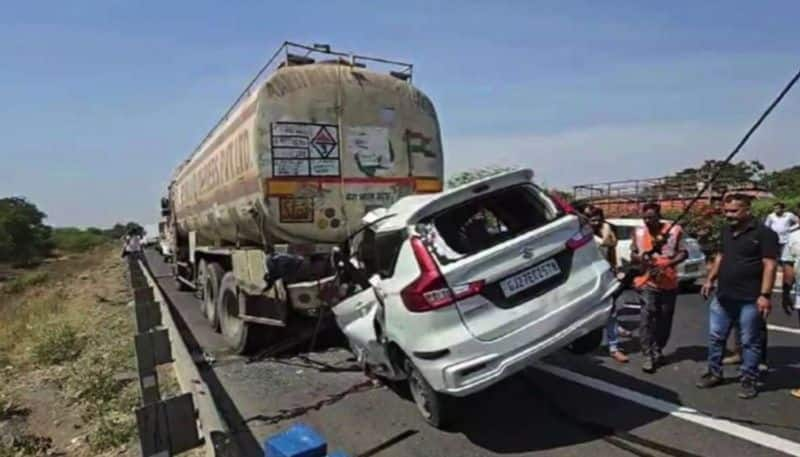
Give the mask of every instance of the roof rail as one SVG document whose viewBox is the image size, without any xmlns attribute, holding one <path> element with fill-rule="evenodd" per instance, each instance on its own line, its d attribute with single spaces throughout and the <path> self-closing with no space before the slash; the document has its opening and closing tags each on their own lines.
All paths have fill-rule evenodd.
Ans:
<svg viewBox="0 0 800 457">
<path fill-rule="evenodd" d="M 389 74 L 403 81 L 411 82 L 412 76 L 413 64 L 380 58 L 341 52 L 332 51 L 330 45 L 316 43 L 311 46 L 285 41 L 272 56 L 260 69 L 252 80 L 248 83 L 246 87 L 193 151 L 186 162 L 190 161 L 206 144 L 217 131 L 228 119 L 231 114 L 239 107 L 243 100 L 250 96 L 253 90 L 258 87 L 273 70 L 287 66 L 294 66 L 315 63 L 314 55 L 336 56 L 335 62 L 354 67 L 362 68 L 366 67 L 366 62 L 370 62 L 395 67 Z"/>
</svg>

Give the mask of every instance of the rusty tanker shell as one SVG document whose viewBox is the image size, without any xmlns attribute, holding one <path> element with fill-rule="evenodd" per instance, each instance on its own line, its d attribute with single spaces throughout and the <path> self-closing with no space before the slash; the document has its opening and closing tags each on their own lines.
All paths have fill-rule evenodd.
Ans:
<svg viewBox="0 0 800 457">
<path fill-rule="evenodd" d="M 192 156 L 177 169 L 170 190 L 179 234 L 195 230 L 199 245 L 260 245 L 264 243 L 339 243 L 360 226 L 360 219 L 368 210 L 389 205 L 401 197 L 416 192 L 441 190 L 443 159 L 439 125 L 434 107 L 429 98 L 406 81 L 392 76 L 342 64 L 317 63 L 279 68 L 256 90 L 249 94 Z"/>
</svg>

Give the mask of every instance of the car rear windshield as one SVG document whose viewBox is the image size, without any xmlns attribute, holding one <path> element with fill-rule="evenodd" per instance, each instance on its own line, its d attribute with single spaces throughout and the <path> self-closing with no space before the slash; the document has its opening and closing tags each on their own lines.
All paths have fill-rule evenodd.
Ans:
<svg viewBox="0 0 800 457">
<path fill-rule="evenodd" d="M 441 263 L 448 263 L 472 255 L 542 226 L 558 218 L 561 214 L 549 198 L 534 185 L 526 184 L 502 190 L 470 200 L 441 212 L 424 221 L 417 227 L 418 231 L 425 234 L 430 246 Z"/>
</svg>

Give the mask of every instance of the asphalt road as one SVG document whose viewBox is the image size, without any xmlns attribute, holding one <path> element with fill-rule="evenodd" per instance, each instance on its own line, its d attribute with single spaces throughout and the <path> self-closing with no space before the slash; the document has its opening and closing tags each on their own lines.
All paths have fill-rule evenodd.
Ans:
<svg viewBox="0 0 800 457">
<path fill-rule="evenodd" d="M 789 396 L 787 389 L 800 386 L 800 336 L 795 315 L 790 318 L 777 309 L 770 318 L 769 367 L 759 397 L 751 401 L 738 400 L 734 368 L 726 372 L 731 382 L 710 391 L 697 390 L 693 384 L 705 370 L 707 307 L 698 294 L 684 294 L 679 297 L 672 337 L 667 349 L 668 364 L 652 376 L 642 372 L 635 338 L 625 343 L 633 358 L 628 365 L 616 364 L 602 350 L 585 357 L 558 353 L 526 371 L 460 403 L 460 419 L 446 432 L 427 427 L 405 391 L 381 386 L 362 386 L 367 379 L 355 369 L 347 352 L 325 340 L 304 356 L 253 361 L 227 353 L 221 336 L 212 331 L 200 313 L 198 300 L 190 292 L 178 292 L 165 264 L 156 253 L 147 252 L 148 262 L 184 324 L 189 345 L 209 356 L 201 368 L 245 455 L 257 455 L 264 438 L 297 422 L 309 423 L 325 435 L 333 449 L 342 449 L 355 456 L 567 456 L 757 456 L 800 455 L 800 401 Z M 634 328 L 638 321 L 634 311 L 621 319 L 626 327 Z M 353 386 L 361 386 L 361 390 L 338 396 Z"/>
</svg>

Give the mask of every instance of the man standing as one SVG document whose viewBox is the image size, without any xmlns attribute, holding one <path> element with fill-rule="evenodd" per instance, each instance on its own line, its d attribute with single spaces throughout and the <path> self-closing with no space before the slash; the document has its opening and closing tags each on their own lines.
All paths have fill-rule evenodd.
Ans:
<svg viewBox="0 0 800 457">
<path fill-rule="evenodd" d="M 589 214 L 589 220 L 594 232 L 596 242 L 603 256 L 609 263 L 614 271 L 617 266 L 617 257 L 616 253 L 617 239 L 611 226 L 605 219 L 603 210 L 598 207 L 594 207 Z M 610 356 L 616 361 L 620 363 L 626 363 L 630 360 L 619 347 L 619 337 L 617 315 L 617 310 L 614 304 L 609 316 L 606 327 L 606 337 L 609 349 Z"/>
<path fill-rule="evenodd" d="M 790 212 L 785 211 L 785 206 L 781 201 L 774 204 L 774 211 L 766 217 L 764 224 L 775 232 L 778 236 L 779 250 L 779 256 L 778 260 L 782 271 L 782 304 L 784 308 L 791 308 L 790 296 L 794 281 L 793 260 L 790 255 L 788 249 L 788 242 L 789 234 L 800 225 L 800 220 L 798 220 L 798 216 Z"/>
<path fill-rule="evenodd" d="M 688 252 L 684 244 L 682 228 L 678 225 L 666 223 L 661 220 L 660 207 L 657 203 L 649 203 L 643 206 L 644 226 L 636 229 L 631 248 L 631 261 L 641 267 L 643 274 L 634 280 L 634 285 L 640 292 L 644 302 L 641 310 L 640 339 L 644 358 L 642 368 L 643 372 L 654 373 L 658 365 L 663 364 L 663 350 L 670 336 L 678 288 L 677 265 L 686 259 Z"/>
<path fill-rule="evenodd" d="M 761 355 L 761 329 L 771 309 L 771 298 L 778 256 L 778 237 L 774 232 L 754 219 L 750 210 L 750 197 L 743 195 L 730 195 L 725 199 L 724 214 L 728 222 L 721 235 L 721 250 L 715 259 L 708 277 L 702 289 L 703 297 L 710 297 L 714 281 L 718 279 L 717 293 L 710 303 L 709 329 L 708 370 L 697 384 L 697 388 L 711 388 L 723 383 L 722 358 L 726 340 L 734 322 L 738 322 L 741 335 L 742 354 L 740 399 L 749 399 L 757 396 L 757 385 Z"/>
<path fill-rule="evenodd" d="M 798 312 L 798 317 L 800 320 L 800 228 L 797 228 L 789 234 L 788 243 L 789 255 L 792 256 L 795 262 L 794 265 L 795 276 L 794 280 L 795 288 L 794 307 Z M 800 398 L 800 386 L 790 392 L 793 397 Z"/>
</svg>

